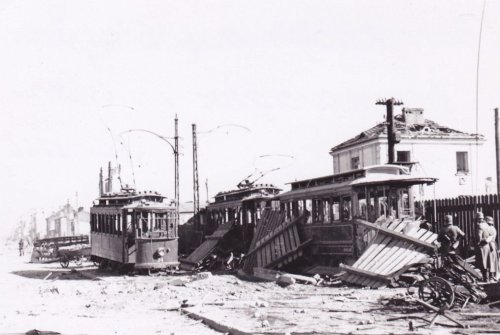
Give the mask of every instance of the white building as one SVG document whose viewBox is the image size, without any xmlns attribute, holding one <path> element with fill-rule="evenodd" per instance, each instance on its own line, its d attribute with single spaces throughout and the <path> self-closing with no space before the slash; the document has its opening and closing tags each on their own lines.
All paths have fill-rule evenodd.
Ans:
<svg viewBox="0 0 500 335">
<path fill-rule="evenodd" d="M 425 197 L 443 198 L 474 194 L 475 190 L 480 193 L 486 193 L 493 190 L 488 190 L 486 178 L 480 174 L 476 176 L 475 156 L 478 149 L 485 142 L 484 135 L 470 134 L 442 126 L 430 120 L 424 119 L 422 108 L 402 108 L 402 114 L 394 116 L 394 126 L 397 136 L 400 142 L 395 145 L 395 159 L 397 163 L 411 165 L 412 169 L 431 177 L 440 179 L 435 185 L 426 187 Z M 335 174 L 361 168 L 367 166 L 388 163 L 387 123 L 383 122 L 334 147 L 330 151 L 333 161 L 333 169 Z"/>
<path fill-rule="evenodd" d="M 46 237 L 55 237 L 72 236 L 84 234 L 88 234 L 90 230 L 90 213 L 82 207 L 76 210 L 68 203 L 46 218 Z"/>
</svg>

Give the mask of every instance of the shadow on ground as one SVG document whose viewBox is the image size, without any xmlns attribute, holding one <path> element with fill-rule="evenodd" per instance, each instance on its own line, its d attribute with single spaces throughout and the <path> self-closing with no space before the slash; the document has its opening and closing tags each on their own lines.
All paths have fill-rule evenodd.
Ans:
<svg viewBox="0 0 500 335">
<path fill-rule="evenodd" d="M 99 280 L 103 277 L 108 277 L 117 276 L 119 275 L 103 271 L 100 271 L 94 268 L 67 269 L 47 268 L 46 269 L 34 270 L 25 270 L 13 271 L 10 273 L 19 276 L 30 279 L 51 280 L 57 279 L 58 280 Z"/>
</svg>

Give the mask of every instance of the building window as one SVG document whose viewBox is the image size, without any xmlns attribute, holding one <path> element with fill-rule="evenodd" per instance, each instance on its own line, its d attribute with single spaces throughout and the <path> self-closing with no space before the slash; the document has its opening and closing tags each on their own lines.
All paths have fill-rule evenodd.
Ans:
<svg viewBox="0 0 500 335">
<path fill-rule="evenodd" d="M 358 155 L 357 157 L 352 157 L 351 160 L 351 169 L 359 169 L 360 167 L 360 163 Z"/>
<path fill-rule="evenodd" d="M 469 171 L 468 156 L 468 152 L 456 152 L 457 166 L 457 173 L 468 173 Z"/>
<path fill-rule="evenodd" d="M 410 157 L 410 151 L 397 151 L 397 162 L 411 162 Z"/>
</svg>

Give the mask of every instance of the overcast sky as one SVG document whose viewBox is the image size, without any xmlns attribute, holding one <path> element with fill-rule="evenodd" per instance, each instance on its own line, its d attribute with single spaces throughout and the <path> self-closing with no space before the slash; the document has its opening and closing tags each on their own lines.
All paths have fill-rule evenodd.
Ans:
<svg viewBox="0 0 500 335">
<path fill-rule="evenodd" d="M 0 181 L 2 186 L 1 207 L 3 232 L 34 210 L 56 210 L 68 200 L 81 206 L 89 207 L 98 195 L 98 171 L 110 161 L 122 163 L 124 182 L 135 183 L 138 189 L 157 190 L 173 198 L 173 154 L 168 145 L 147 133 L 121 133 L 132 128 L 142 128 L 170 137 L 174 135 L 174 116 L 178 114 L 181 140 L 181 201 L 192 200 L 192 177 L 191 124 L 196 123 L 200 133 L 225 124 L 234 124 L 242 127 L 222 127 L 207 134 L 199 134 L 199 166 L 202 202 L 206 200 L 205 179 L 211 196 L 220 191 L 234 188 L 237 183 L 255 170 L 280 169 L 265 176 L 261 181 L 282 186 L 291 180 L 332 174 L 329 148 L 384 120 L 385 109 L 374 104 L 378 98 L 393 96 L 404 101 L 406 107 L 423 107 L 426 118 L 462 131 L 475 132 L 475 79 L 482 1 L 197 1 L 43 1 L 0 1 L 0 154 L 2 158 Z M 487 0 L 481 49 L 479 100 L 479 132 L 487 136 L 486 153 L 481 158 L 488 173 L 494 174 L 493 108 L 500 106 L 500 2 Z"/>
</svg>

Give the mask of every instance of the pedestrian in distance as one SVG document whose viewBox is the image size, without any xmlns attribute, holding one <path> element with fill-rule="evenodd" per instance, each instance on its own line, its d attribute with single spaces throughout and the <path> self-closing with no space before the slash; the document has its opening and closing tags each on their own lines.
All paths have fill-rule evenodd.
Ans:
<svg viewBox="0 0 500 335">
<path fill-rule="evenodd" d="M 485 216 L 485 220 L 488 225 L 490 235 L 489 238 L 490 239 L 489 246 L 490 250 L 489 251 L 489 259 L 488 263 L 489 279 L 492 280 L 496 280 L 498 268 L 499 267 L 498 248 L 496 240 L 497 236 L 497 232 L 494 223 L 494 219 L 490 216 Z"/>
<path fill-rule="evenodd" d="M 23 238 L 21 238 L 18 243 L 19 251 L 19 256 L 23 256 L 24 254 L 24 242 Z"/>
<path fill-rule="evenodd" d="M 490 260 L 490 243 L 492 240 L 491 235 L 491 231 L 488 225 L 485 221 L 483 213 L 479 212 L 476 215 L 476 243 L 475 247 L 476 251 L 476 265 L 480 270 L 482 274 L 483 278 L 485 282 L 489 281 L 490 268 L 489 264 Z"/>
</svg>

